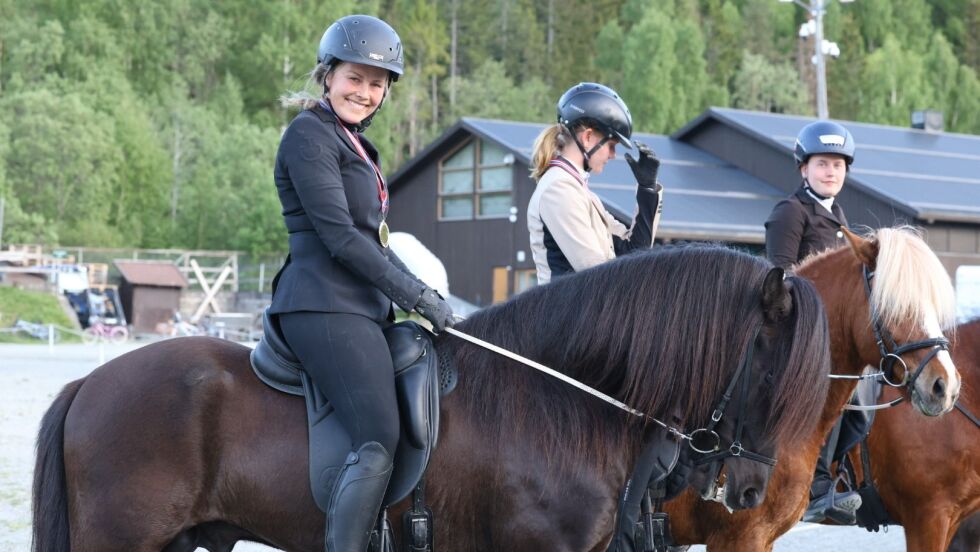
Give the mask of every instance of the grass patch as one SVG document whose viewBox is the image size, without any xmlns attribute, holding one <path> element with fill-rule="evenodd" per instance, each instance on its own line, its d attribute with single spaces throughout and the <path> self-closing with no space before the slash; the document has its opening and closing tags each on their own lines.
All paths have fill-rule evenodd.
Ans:
<svg viewBox="0 0 980 552">
<path fill-rule="evenodd" d="M 8 328 L 13 326 L 18 319 L 41 324 L 53 324 L 66 328 L 70 328 L 74 325 L 62 308 L 57 297 L 49 293 L 24 290 L 7 286 L 0 286 L 0 328 Z M 0 342 L 11 343 L 38 343 L 37 339 L 21 332 L 16 333 L 0 332 Z M 78 341 L 77 336 L 62 333 L 60 341 Z"/>
</svg>

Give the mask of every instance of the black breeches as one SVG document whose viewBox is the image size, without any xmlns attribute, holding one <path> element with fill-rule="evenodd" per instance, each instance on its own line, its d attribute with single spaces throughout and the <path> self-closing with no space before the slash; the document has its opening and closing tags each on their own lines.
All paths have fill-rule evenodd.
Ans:
<svg viewBox="0 0 980 552">
<path fill-rule="evenodd" d="M 297 312 L 278 315 L 284 337 L 315 384 L 335 409 L 340 421 L 350 434 L 354 451 L 369 441 L 378 441 L 393 457 L 399 439 L 400 429 L 391 355 L 380 324 L 360 315 L 338 313 Z"/>
</svg>

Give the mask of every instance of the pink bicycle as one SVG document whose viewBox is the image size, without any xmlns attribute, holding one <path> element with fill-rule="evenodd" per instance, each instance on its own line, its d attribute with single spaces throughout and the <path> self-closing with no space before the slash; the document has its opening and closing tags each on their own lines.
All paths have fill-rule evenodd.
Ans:
<svg viewBox="0 0 980 552">
<path fill-rule="evenodd" d="M 106 341 L 117 344 L 123 343 L 127 341 L 129 337 L 129 330 L 124 326 L 114 325 L 108 325 L 101 322 L 95 322 L 83 331 L 82 337 L 83 342 L 91 344 L 101 341 Z"/>
</svg>

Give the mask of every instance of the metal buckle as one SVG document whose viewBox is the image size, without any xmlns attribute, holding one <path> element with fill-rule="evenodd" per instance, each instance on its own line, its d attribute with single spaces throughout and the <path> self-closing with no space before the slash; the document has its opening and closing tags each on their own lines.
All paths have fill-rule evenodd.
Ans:
<svg viewBox="0 0 980 552">
<path fill-rule="evenodd" d="M 703 428 L 693 431 L 690 435 L 689 446 L 694 451 L 701 454 L 709 454 L 720 450 L 720 437 L 715 431 Z"/>
</svg>

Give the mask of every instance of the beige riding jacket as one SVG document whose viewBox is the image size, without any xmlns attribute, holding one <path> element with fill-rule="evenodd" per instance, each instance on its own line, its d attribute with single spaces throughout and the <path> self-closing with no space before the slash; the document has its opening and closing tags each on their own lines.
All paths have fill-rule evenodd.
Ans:
<svg viewBox="0 0 980 552">
<path fill-rule="evenodd" d="M 583 270 L 615 258 L 613 236 L 629 240 L 630 230 L 616 219 L 604 207 L 600 199 L 561 167 L 551 167 L 540 178 L 530 200 L 527 213 L 531 250 L 536 267 L 539 284 L 548 283 L 554 276 Z M 583 181 L 587 182 L 588 174 L 580 171 Z"/>
</svg>

